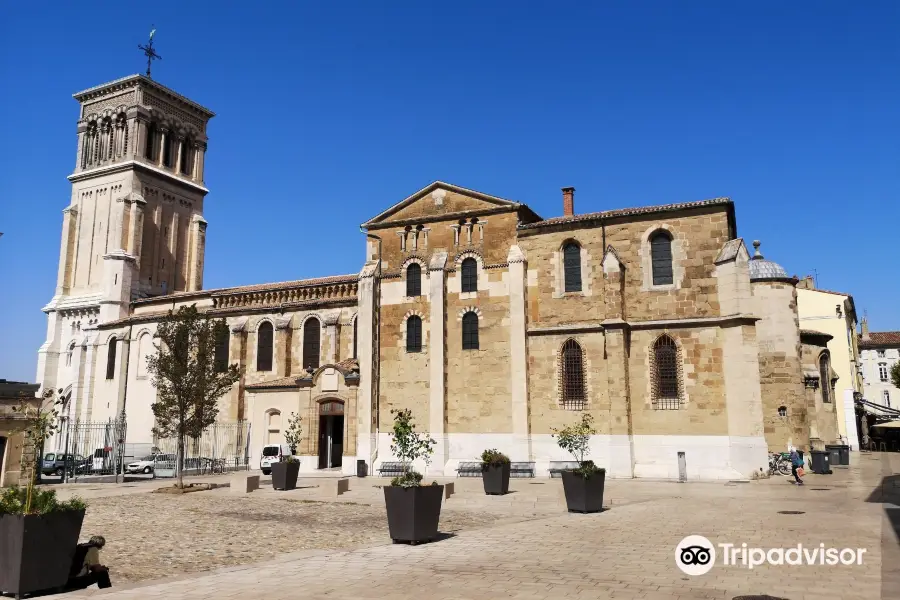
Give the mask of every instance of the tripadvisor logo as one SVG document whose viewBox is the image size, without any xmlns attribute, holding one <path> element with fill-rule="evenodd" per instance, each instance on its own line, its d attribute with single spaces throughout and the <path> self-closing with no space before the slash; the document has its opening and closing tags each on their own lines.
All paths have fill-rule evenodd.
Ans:
<svg viewBox="0 0 900 600">
<path fill-rule="evenodd" d="M 863 548 L 841 548 L 827 547 L 822 542 L 818 546 L 806 547 L 801 544 L 787 548 L 771 548 L 767 549 L 750 547 L 745 543 L 739 545 L 728 543 L 722 543 L 715 545 L 703 536 L 692 535 L 685 538 L 676 546 L 675 553 L 676 564 L 685 574 L 696 576 L 709 572 L 716 563 L 717 546 L 720 552 L 723 566 L 736 566 L 751 569 L 764 565 L 818 565 L 822 566 L 851 565 L 863 565 L 863 556 L 868 550 Z"/>
</svg>

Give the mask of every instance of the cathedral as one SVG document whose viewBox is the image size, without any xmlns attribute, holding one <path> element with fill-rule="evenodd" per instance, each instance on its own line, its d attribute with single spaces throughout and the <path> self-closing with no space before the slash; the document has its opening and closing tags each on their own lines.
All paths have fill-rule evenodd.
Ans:
<svg viewBox="0 0 900 600">
<path fill-rule="evenodd" d="M 571 457 L 558 448 L 551 433 L 590 412 L 598 430 L 591 440 L 591 458 L 612 477 L 703 480 L 747 479 L 767 473 L 769 451 L 816 448 L 837 438 L 833 371 L 828 365 L 827 335 L 799 330 L 796 279 L 739 238 L 735 203 L 723 198 L 586 213 L 576 212 L 575 188 L 562 188 L 561 215 L 544 219 L 524 203 L 438 181 L 402 198 L 385 199 L 380 215 L 359 215 L 367 239 L 357 274 L 215 289 L 203 289 L 206 222 L 204 171 L 210 110 L 143 75 L 134 75 L 78 92 L 77 150 L 70 203 L 64 209 L 56 291 L 46 307 L 48 337 L 39 350 L 37 382 L 45 388 L 63 388 L 63 415 L 71 420 L 102 421 L 126 416 L 129 442 L 152 442 L 154 388 L 146 370 L 157 320 L 169 311 L 188 304 L 229 324 L 216 352 L 222 363 L 238 364 L 243 377 L 220 401 L 220 421 L 250 423 L 250 466 L 257 464 L 264 443 L 280 443 L 292 412 L 303 417 L 304 437 L 298 450 L 302 472 L 335 468 L 353 474 L 362 459 L 370 472 L 390 460 L 391 409 L 411 408 L 419 428 L 438 441 L 427 474 L 453 476 L 460 462 L 476 459 L 484 449 L 499 448 L 515 461 L 532 463 L 539 477 Z"/>
</svg>

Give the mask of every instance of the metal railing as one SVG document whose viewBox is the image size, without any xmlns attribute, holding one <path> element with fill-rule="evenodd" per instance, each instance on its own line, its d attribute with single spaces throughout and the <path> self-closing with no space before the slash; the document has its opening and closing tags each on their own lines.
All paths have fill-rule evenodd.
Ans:
<svg viewBox="0 0 900 600">
<path fill-rule="evenodd" d="M 183 466 L 183 475 L 199 475 L 214 474 L 249 469 L 249 453 L 250 423 L 245 421 L 228 423 L 216 423 L 204 430 L 200 437 L 185 439 L 185 452 Z M 155 457 L 153 468 L 156 477 L 175 477 L 176 470 L 177 438 L 162 438 L 154 436 L 154 445 L 157 450 Z"/>
<path fill-rule="evenodd" d="M 106 476 L 121 473 L 124 460 L 124 450 L 127 431 L 127 426 L 124 418 L 99 422 L 66 421 L 61 424 L 57 439 L 62 441 L 62 446 L 55 450 L 45 451 L 40 462 L 42 477 L 59 477 L 64 481 L 77 479 L 90 476 Z M 44 447 L 48 447 L 46 441 Z"/>
</svg>

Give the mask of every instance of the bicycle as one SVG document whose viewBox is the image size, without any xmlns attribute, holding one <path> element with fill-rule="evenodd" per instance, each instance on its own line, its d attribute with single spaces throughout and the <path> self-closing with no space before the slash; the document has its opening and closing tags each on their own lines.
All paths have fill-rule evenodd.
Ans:
<svg viewBox="0 0 900 600">
<path fill-rule="evenodd" d="M 769 458 L 769 475 L 789 475 L 792 471 L 792 466 L 789 453 L 770 453 Z"/>
</svg>

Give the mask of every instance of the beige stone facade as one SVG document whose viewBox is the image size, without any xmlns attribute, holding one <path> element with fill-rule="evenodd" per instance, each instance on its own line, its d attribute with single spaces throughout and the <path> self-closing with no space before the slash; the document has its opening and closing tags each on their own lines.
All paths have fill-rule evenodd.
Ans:
<svg viewBox="0 0 900 600">
<path fill-rule="evenodd" d="M 0 487 L 13 486 L 26 481 L 28 471 L 24 466 L 25 462 L 35 459 L 34 449 L 26 446 L 24 431 L 24 422 L 22 416 L 14 409 L 26 402 L 36 407 L 40 401 L 35 395 L 38 387 L 34 384 L 7 381 L 0 379 Z"/>
<path fill-rule="evenodd" d="M 614 477 L 713 479 L 749 478 L 765 472 L 767 448 L 808 444 L 805 415 L 786 425 L 772 416 L 783 403 L 798 415 L 806 406 L 794 283 L 751 281 L 752 260 L 737 231 L 734 203 L 726 198 L 575 215 L 573 188 L 564 189 L 564 216 L 544 220 L 524 204 L 442 182 L 421 189 L 363 224 L 368 239 L 359 274 L 202 291 L 202 260 L 206 223 L 202 218 L 202 178 L 202 152 L 193 149 L 190 173 L 160 167 L 153 143 L 143 145 L 158 162 L 148 166 L 138 153 L 127 169 L 163 178 L 168 189 L 182 189 L 178 202 L 153 204 L 143 192 L 144 206 L 123 186 L 120 219 L 114 221 L 113 254 L 106 254 L 105 288 L 93 288 L 93 274 L 82 284 L 74 272 L 82 267 L 69 233 L 100 224 L 64 222 L 60 289 L 47 309 L 51 330 L 43 350 L 38 381 L 68 390 L 72 410 L 83 419 L 127 414 L 130 441 L 151 436 L 153 392 L 145 367 L 157 318 L 178 306 L 192 304 L 229 324 L 229 360 L 241 367 L 242 379 L 221 401 L 221 420 L 251 423 L 251 460 L 258 460 L 263 443 L 280 443 L 292 413 L 303 416 L 305 439 L 298 450 L 304 470 L 339 468 L 353 473 L 358 459 L 375 468 L 390 457 L 391 409 L 411 409 L 420 427 L 438 441 L 428 473 L 453 474 L 460 461 L 474 460 L 484 449 L 499 448 L 516 461 L 533 462 L 539 475 L 571 458 L 556 447 L 552 430 L 575 422 L 583 411 L 593 414 L 598 431 L 591 441 L 592 458 Z M 84 104 L 131 84 L 159 95 L 161 86 L 138 76 L 75 96 Z M 105 177 L 104 165 L 80 164 L 72 180 L 76 189 Z M 169 90 L 168 103 L 181 98 L 180 116 L 212 116 Z M 152 135 L 161 135 L 162 125 L 147 126 Z M 162 277 L 176 287 L 161 290 Z"/>
</svg>

